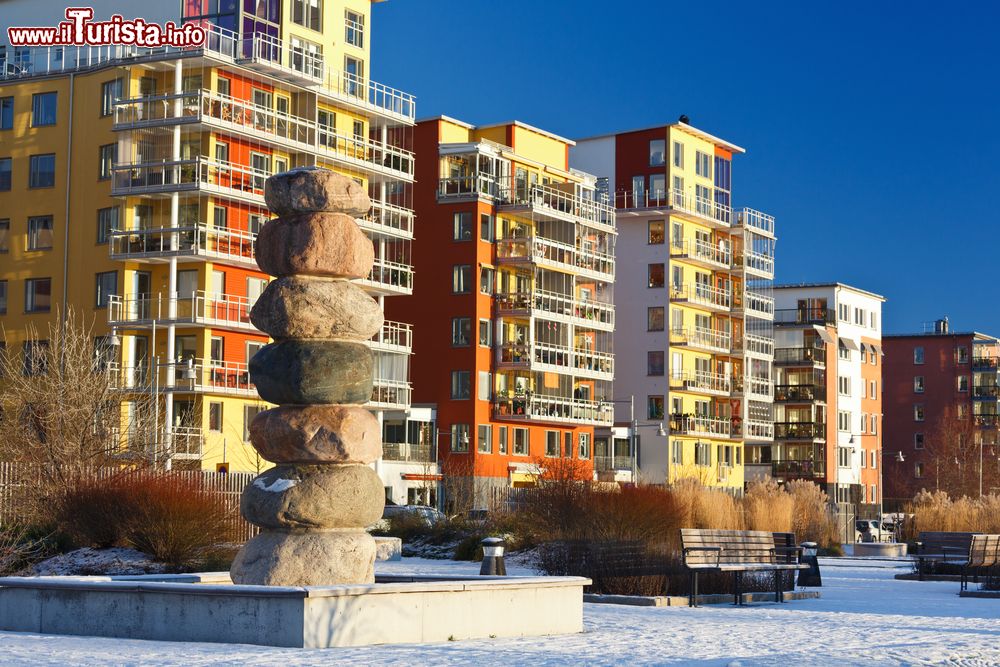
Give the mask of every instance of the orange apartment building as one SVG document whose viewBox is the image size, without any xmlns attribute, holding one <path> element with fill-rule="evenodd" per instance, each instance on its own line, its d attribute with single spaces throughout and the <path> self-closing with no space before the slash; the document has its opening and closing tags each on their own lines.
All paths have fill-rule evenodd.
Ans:
<svg viewBox="0 0 1000 667">
<path fill-rule="evenodd" d="M 547 462 L 558 458 L 578 460 L 582 474 L 592 475 L 593 427 L 613 423 L 610 395 L 614 359 L 612 349 L 615 224 L 613 207 L 595 199 L 596 178 L 568 167 L 568 151 L 573 142 L 519 122 L 477 127 L 444 116 L 417 122 L 414 139 L 417 169 L 414 211 L 426 222 L 420 240 L 413 245 L 412 263 L 420 278 L 412 298 L 386 302 L 387 317 L 414 323 L 414 404 L 436 404 L 438 457 L 445 475 L 475 476 L 478 505 L 485 502 L 488 487 L 530 485 Z"/>
</svg>

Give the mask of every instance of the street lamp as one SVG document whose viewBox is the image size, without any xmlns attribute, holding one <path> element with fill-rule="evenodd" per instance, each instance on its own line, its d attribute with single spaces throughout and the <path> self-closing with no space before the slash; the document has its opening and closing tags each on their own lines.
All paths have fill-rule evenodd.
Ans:
<svg viewBox="0 0 1000 667">
<path fill-rule="evenodd" d="M 627 401 L 630 407 L 630 432 L 629 437 L 631 454 L 632 482 L 636 484 L 637 480 L 638 434 L 639 427 L 657 427 L 656 435 L 659 437 L 667 437 L 667 432 L 662 421 L 658 422 L 648 422 L 640 424 L 636 418 L 634 406 L 634 393 Z M 607 401 L 614 404 L 621 403 L 626 403 L 625 399 Z M 669 482 L 669 462 L 666 478 Z"/>
</svg>

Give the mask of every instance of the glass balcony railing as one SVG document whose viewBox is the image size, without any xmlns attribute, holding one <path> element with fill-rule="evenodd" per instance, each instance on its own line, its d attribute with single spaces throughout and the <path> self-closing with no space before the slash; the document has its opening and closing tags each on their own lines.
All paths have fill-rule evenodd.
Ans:
<svg viewBox="0 0 1000 667">
<path fill-rule="evenodd" d="M 777 479 L 787 480 L 794 479 L 813 479 L 825 477 L 826 471 L 825 461 L 821 460 L 816 460 L 808 459 L 806 460 L 781 460 L 772 462 L 772 476 Z"/>
<path fill-rule="evenodd" d="M 256 233 L 215 227 L 200 223 L 173 228 L 165 227 L 147 229 L 115 230 L 109 235 L 110 259 L 130 261 L 190 256 L 229 262 L 256 267 L 255 250 Z"/>
<path fill-rule="evenodd" d="M 711 285 L 697 284 L 671 285 L 670 290 L 670 299 L 674 302 L 685 302 L 706 307 L 728 311 L 733 307 L 733 298 L 732 291 L 728 289 L 722 289 Z"/>
<path fill-rule="evenodd" d="M 499 261 L 520 262 L 535 264 L 573 273 L 592 273 L 597 280 L 614 281 L 615 261 L 614 256 L 590 248 L 578 246 L 538 236 L 533 237 L 521 236 L 511 236 L 498 240 L 497 245 L 497 256 Z"/>
<path fill-rule="evenodd" d="M 671 330 L 670 336 L 672 344 L 677 344 L 714 352 L 730 352 L 732 344 L 732 338 L 729 333 L 700 327 L 689 327 L 685 328 L 676 328 Z"/>
<path fill-rule="evenodd" d="M 425 445 L 406 443 L 395 443 L 383 442 L 382 449 L 382 459 L 386 461 L 424 463 L 432 463 L 436 461 L 433 449 L 429 443 Z"/>
<path fill-rule="evenodd" d="M 110 295 L 108 307 L 108 322 L 114 327 L 139 327 L 150 326 L 154 321 L 159 324 L 196 324 L 214 327 L 258 332 L 250 321 L 249 313 L 254 303 L 244 296 L 219 294 L 203 291 L 197 291 L 187 295 L 170 298 L 166 294 Z"/>
<path fill-rule="evenodd" d="M 733 216 L 731 207 L 723 203 L 714 201 L 706 196 L 675 189 L 676 190 L 644 190 L 618 191 L 615 196 L 615 208 L 629 210 L 654 209 L 668 209 L 716 224 L 728 227 L 731 223 Z"/>
<path fill-rule="evenodd" d="M 584 299 L 575 298 L 571 296 L 544 290 L 533 290 L 535 291 L 497 293 L 495 297 L 499 311 L 504 314 L 524 313 L 527 317 L 533 314 L 549 314 L 574 319 L 579 326 L 590 327 L 606 327 L 613 328 L 615 311 L 613 304 Z"/>
<path fill-rule="evenodd" d="M 703 435 L 727 438 L 739 435 L 740 429 L 735 420 L 730 418 L 705 416 L 687 414 L 683 415 L 676 414 L 670 416 L 669 422 L 671 434 L 690 435 Z"/>
<path fill-rule="evenodd" d="M 672 242 L 670 248 L 671 258 L 692 260 L 721 269 L 729 269 L 732 265 L 733 258 L 729 242 L 722 240 L 717 244 L 698 239 L 682 239 L 679 243 Z"/>
<path fill-rule="evenodd" d="M 774 350 L 774 362 L 778 365 L 806 365 L 825 366 L 825 360 L 826 352 L 825 348 L 803 347 L 793 347 L 791 348 L 778 348 Z"/>
<path fill-rule="evenodd" d="M 563 423 L 574 423 L 610 426 L 614 421 L 614 406 L 609 402 L 553 396 L 532 394 L 523 396 L 501 397 L 494 399 L 494 415 L 500 419 Z"/>
<path fill-rule="evenodd" d="M 818 422 L 777 422 L 774 424 L 775 430 L 775 439 L 825 439 L 826 435 L 826 424 Z"/>
<path fill-rule="evenodd" d="M 832 325 L 836 324 L 836 314 L 833 309 L 821 308 L 794 308 L 790 309 L 776 309 L 774 312 L 774 321 L 775 325 Z"/>
<path fill-rule="evenodd" d="M 774 386 L 774 400 L 778 402 L 801 402 L 826 401 L 826 386 L 807 384 L 796 385 L 780 384 Z"/>
</svg>

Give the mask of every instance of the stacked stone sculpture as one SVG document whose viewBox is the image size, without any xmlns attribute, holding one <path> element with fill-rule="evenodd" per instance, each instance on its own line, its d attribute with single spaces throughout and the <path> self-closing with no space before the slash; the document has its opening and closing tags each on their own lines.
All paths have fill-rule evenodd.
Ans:
<svg viewBox="0 0 1000 667">
<path fill-rule="evenodd" d="M 238 554 L 230 570 L 235 584 L 299 586 L 373 582 L 376 544 L 364 528 L 380 519 L 384 504 L 383 484 L 369 465 L 381 456 L 381 437 L 378 419 L 362 406 L 372 397 L 373 355 L 366 343 L 383 325 L 383 314 L 377 302 L 351 281 L 369 276 L 374 260 L 373 245 L 353 219 L 367 213 L 371 204 L 364 188 L 348 178 L 320 168 L 302 168 L 269 177 L 264 187 L 268 208 L 279 217 L 266 223 L 257 238 L 256 257 L 261 270 L 275 276 L 252 309 L 250 321 L 276 341 L 260 350 L 250 362 L 250 377 L 262 399 L 279 406 L 256 415 L 249 428 L 252 444 L 264 459 L 277 464 L 248 485 L 241 498 L 242 517 L 263 529 Z"/>
</svg>

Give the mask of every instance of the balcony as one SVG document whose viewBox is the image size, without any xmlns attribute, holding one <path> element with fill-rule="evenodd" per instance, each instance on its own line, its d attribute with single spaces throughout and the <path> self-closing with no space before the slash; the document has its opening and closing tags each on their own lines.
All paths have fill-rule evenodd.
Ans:
<svg viewBox="0 0 1000 667">
<path fill-rule="evenodd" d="M 773 216 L 749 208 L 745 208 L 736 211 L 733 220 L 733 227 L 748 230 L 761 235 L 774 238 L 775 232 L 775 220 Z"/>
<path fill-rule="evenodd" d="M 632 456 L 599 456 L 595 455 L 593 459 L 595 472 L 628 471 L 632 471 L 634 462 Z"/>
<path fill-rule="evenodd" d="M 151 295 L 147 294 L 128 296 L 111 295 L 109 299 L 108 323 L 113 326 L 127 328 L 150 328 L 154 321 L 159 325 L 177 324 L 182 325 L 197 325 L 241 331 L 260 333 L 250 322 L 249 312 L 253 305 L 246 297 L 233 295 L 219 294 L 202 291 L 197 291 L 189 295 L 172 299 L 162 294 Z"/>
<path fill-rule="evenodd" d="M 757 420 L 748 419 L 744 423 L 745 438 L 747 442 L 773 442 L 775 434 L 774 423 L 770 421 Z"/>
<path fill-rule="evenodd" d="M 973 413 L 973 418 L 974 422 L 977 427 L 984 427 L 995 428 L 1000 425 L 1000 414 L 990 413 Z"/>
<path fill-rule="evenodd" d="M 775 440 L 825 440 L 826 434 L 826 424 L 818 422 L 776 422 L 774 425 Z"/>
<path fill-rule="evenodd" d="M 787 460 L 773 461 L 771 474 L 775 479 L 786 481 L 797 479 L 805 479 L 812 480 L 824 478 L 826 474 L 825 465 L 825 461 L 821 460 L 816 461 L 809 459 L 807 460 Z"/>
<path fill-rule="evenodd" d="M 998 362 L 1000 362 L 1000 358 L 991 356 L 972 356 L 971 366 L 973 371 L 990 372 L 996 372 L 998 369 Z"/>
<path fill-rule="evenodd" d="M 670 341 L 672 345 L 681 345 L 704 352 L 729 354 L 731 350 L 732 338 L 729 333 L 698 327 L 672 329 L 670 333 Z"/>
<path fill-rule="evenodd" d="M 412 240 L 413 232 L 414 214 L 411 210 L 373 199 L 372 208 L 367 215 L 356 220 L 360 227 L 371 234 L 377 234 L 397 238 Z"/>
<path fill-rule="evenodd" d="M 727 289 L 721 289 L 711 285 L 702 284 L 686 285 L 670 285 L 670 302 L 687 304 L 715 311 L 728 313 L 733 306 L 732 292 Z"/>
<path fill-rule="evenodd" d="M 738 392 L 750 400 L 754 400 L 760 402 L 770 402 L 774 400 L 774 394 L 775 388 L 772 382 L 769 378 L 751 376 L 741 379 L 737 388 Z"/>
<path fill-rule="evenodd" d="M 575 298 L 571 296 L 544 290 L 535 290 L 531 292 L 496 293 L 496 299 L 499 315 L 504 316 L 524 317 L 528 318 L 534 316 L 570 323 L 587 328 L 608 331 L 614 330 L 614 308 L 613 304 Z"/>
<path fill-rule="evenodd" d="M 826 352 L 825 348 L 803 347 L 793 347 L 789 348 L 779 348 L 774 350 L 774 364 L 784 366 L 812 366 L 818 368 L 825 368 L 825 362 Z"/>
<path fill-rule="evenodd" d="M 614 355 L 609 352 L 601 352 L 585 349 L 547 343 L 536 342 L 532 345 L 509 342 L 505 342 L 501 345 L 499 366 L 503 368 L 562 373 L 580 377 L 604 380 L 612 380 L 614 371 Z"/>
<path fill-rule="evenodd" d="M 720 396 L 727 396 L 733 391 L 734 385 L 730 376 L 706 371 L 690 371 L 676 370 L 671 372 L 670 379 L 671 389 L 675 388 L 680 390 Z"/>
<path fill-rule="evenodd" d="M 804 403 L 816 401 L 825 402 L 826 398 L 826 390 L 825 386 L 809 384 L 790 385 L 786 384 L 782 384 L 774 386 L 774 399 L 776 402 L 791 403 Z"/>
<path fill-rule="evenodd" d="M 384 321 L 381 331 L 368 343 L 372 350 L 405 354 L 412 354 L 412 325 L 393 321 Z"/>
<path fill-rule="evenodd" d="M 613 207 L 609 204 L 549 185 L 536 185 L 524 188 L 516 186 L 512 192 L 503 193 L 503 187 L 499 190 L 503 208 L 512 212 L 519 210 L 531 213 L 535 219 L 555 219 L 584 224 L 609 233 L 615 234 L 615 212 Z M 487 184 L 476 182 L 477 186 Z"/>
<path fill-rule="evenodd" d="M 383 442 L 382 447 L 382 457 L 383 461 L 405 462 L 418 463 L 434 463 L 436 460 L 432 446 L 407 443 L 391 443 Z"/>
<path fill-rule="evenodd" d="M 271 173 L 226 161 L 219 161 L 202 156 L 194 159 L 127 164 L 115 164 L 113 173 L 112 196 L 123 196 L 167 194 L 183 191 L 202 191 L 223 196 L 261 206 L 265 205 L 263 195 L 264 182 Z"/>
<path fill-rule="evenodd" d="M 715 202 L 710 198 L 675 189 L 670 191 L 619 191 L 615 197 L 615 206 L 620 212 L 633 213 L 653 212 L 665 215 L 678 215 L 696 222 L 707 223 L 718 228 L 729 228 L 733 218 L 731 206 Z"/>
<path fill-rule="evenodd" d="M 975 400 L 994 401 L 1000 399 L 1000 385 L 992 384 L 986 384 L 984 385 L 974 385 L 972 388 L 972 398 Z"/>
<path fill-rule="evenodd" d="M 774 341 L 772 337 L 764 336 L 758 334 L 746 333 L 743 338 L 744 352 L 759 357 L 767 359 L 773 358 L 774 352 Z"/>
<path fill-rule="evenodd" d="M 531 237 L 522 237 L 512 236 L 497 241 L 497 253 L 498 261 L 509 264 L 527 264 L 587 277 L 598 281 L 609 282 L 614 281 L 615 261 L 612 255 L 539 236 Z"/>
<path fill-rule="evenodd" d="M 775 325 L 791 326 L 836 325 L 836 315 L 833 309 L 819 308 L 793 308 L 791 309 L 776 309 L 774 312 L 774 321 Z"/>
<path fill-rule="evenodd" d="M 727 439 L 739 436 L 739 429 L 730 418 L 702 416 L 687 414 L 683 415 L 676 414 L 669 417 L 670 434 L 700 436 L 708 436 Z"/>
<path fill-rule="evenodd" d="M 116 363 L 110 366 L 116 389 L 124 391 L 150 391 L 182 393 L 201 393 L 213 395 L 231 395 L 257 398 L 257 393 L 250 379 L 248 368 L 245 363 L 197 359 L 190 359 L 172 364 L 161 364 L 152 375 L 149 368 L 143 364 L 123 367 Z M 171 383 L 168 371 L 172 365 L 174 372 L 174 377 Z"/>
<path fill-rule="evenodd" d="M 609 426 L 614 423 L 614 406 L 609 402 L 530 394 L 532 395 L 496 398 L 493 403 L 494 407 L 494 416 L 499 419 L 515 421 L 534 421 L 546 423 L 561 423 Z"/>
<path fill-rule="evenodd" d="M 729 243 L 720 239 L 719 245 L 699 239 L 685 239 L 678 243 L 670 243 L 670 258 L 681 260 L 706 268 L 714 270 L 729 270 L 733 264 L 733 259 Z"/>
<path fill-rule="evenodd" d="M 157 263 L 167 262 L 172 258 L 189 258 L 205 261 L 221 261 L 226 264 L 251 269 L 257 269 L 255 254 L 256 233 L 218 228 L 199 223 L 194 225 L 175 228 L 163 227 L 158 228 L 112 231 L 109 240 L 110 256 L 111 260 Z"/>
<path fill-rule="evenodd" d="M 755 291 L 747 290 L 742 299 L 738 301 L 736 309 L 742 311 L 745 315 L 764 320 L 773 320 L 775 312 L 775 302 L 773 297 L 761 294 Z"/>
<path fill-rule="evenodd" d="M 366 407 L 379 410 L 405 410 L 410 408 L 412 387 L 408 381 L 376 377 L 374 381 L 372 397 Z"/>
<path fill-rule="evenodd" d="M 356 282 L 367 287 L 371 291 L 384 295 L 412 295 L 414 275 L 414 270 L 411 265 L 387 260 L 378 256 L 378 249 L 376 245 L 376 256 L 372 271 L 368 278 Z"/>
<path fill-rule="evenodd" d="M 196 427 L 175 426 L 171 428 L 169 447 L 171 458 L 184 460 L 188 459 L 195 460 L 203 458 L 205 436 L 202 429 Z"/>
<path fill-rule="evenodd" d="M 733 264 L 734 268 L 741 268 L 747 273 L 755 277 L 767 280 L 773 280 L 774 276 L 774 256 L 746 249 L 735 254 Z"/>
</svg>

